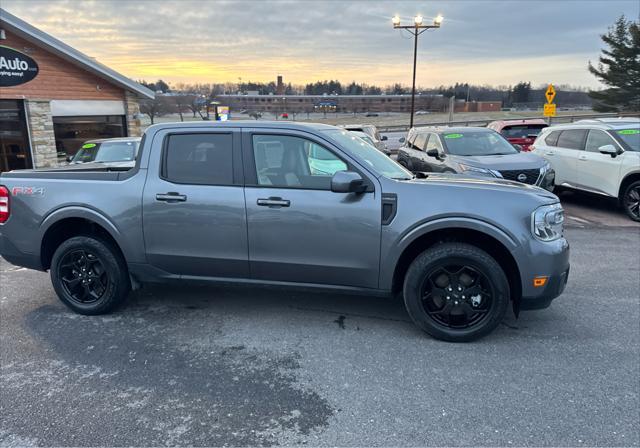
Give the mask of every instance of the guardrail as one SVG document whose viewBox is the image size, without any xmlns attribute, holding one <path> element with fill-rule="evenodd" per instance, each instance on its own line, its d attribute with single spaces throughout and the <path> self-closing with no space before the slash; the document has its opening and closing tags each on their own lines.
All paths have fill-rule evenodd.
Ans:
<svg viewBox="0 0 640 448">
<path fill-rule="evenodd" d="M 484 127 L 493 121 L 508 120 L 517 120 L 546 119 L 550 124 L 571 123 L 580 120 L 597 118 L 640 117 L 640 113 L 600 113 L 596 114 L 562 115 L 554 117 L 544 117 L 540 116 L 528 117 L 522 117 L 496 118 L 480 120 L 447 121 L 435 122 L 416 123 L 415 127 L 455 126 L 475 126 Z M 378 131 L 382 133 L 389 132 L 409 131 L 409 125 L 392 125 L 390 126 L 378 126 Z"/>
</svg>

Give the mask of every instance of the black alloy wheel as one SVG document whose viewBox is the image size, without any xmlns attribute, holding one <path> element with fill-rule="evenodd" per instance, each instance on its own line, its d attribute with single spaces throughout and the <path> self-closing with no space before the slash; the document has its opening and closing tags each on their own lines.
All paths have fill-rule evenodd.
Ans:
<svg viewBox="0 0 640 448">
<path fill-rule="evenodd" d="M 623 197 L 622 204 L 624 209 L 626 213 L 632 220 L 636 221 L 640 221 L 640 181 L 636 181 L 630 185 L 626 190 Z"/>
<path fill-rule="evenodd" d="M 109 275 L 103 263 L 97 255 L 87 250 L 80 249 L 66 253 L 63 257 L 58 267 L 58 275 L 62 282 L 62 285 L 65 291 L 72 300 L 81 304 L 89 304 L 100 300 L 106 291 L 109 283 Z"/>
<path fill-rule="evenodd" d="M 452 264 L 435 268 L 425 276 L 421 289 L 422 304 L 426 313 L 438 324 L 450 329 L 469 328 L 480 323 L 486 316 L 491 307 L 491 303 L 494 295 L 494 289 L 488 278 L 482 273 L 473 267 L 463 264 Z"/>
<path fill-rule="evenodd" d="M 125 301 L 131 290 L 131 283 L 127 265 L 120 251 L 115 244 L 99 237 L 82 235 L 70 238 L 62 243 L 56 250 L 52 258 L 50 270 L 52 284 L 58 296 L 63 303 L 77 313 L 88 315 L 94 315 L 108 313 L 116 308 Z"/>
<path fill-rule="evenodd" d="M 493 257 L 483 250 L 468 243 L 456 242 L 443 242 L 428 248 L 412 262 L 405 276 L 403 290 L 404 301 L 409 315 L 416 325 L 424 331 L 437 339 L 454 342 L 464 342 L 473 341 L 485 336 L 498 326 L 505 316 L 510 301 L 511 293 L 507 277 L 502 267 Z"/>
</svg>

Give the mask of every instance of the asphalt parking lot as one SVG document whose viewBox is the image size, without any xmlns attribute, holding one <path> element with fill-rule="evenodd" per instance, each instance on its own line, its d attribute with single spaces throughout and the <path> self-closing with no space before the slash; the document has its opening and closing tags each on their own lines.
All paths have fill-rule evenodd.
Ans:
<svg viewBox="0 0 640 448">
<path fill-rule="evenodd" d="M 562 196 L 568 215 L 566 235 L 572 245 L 572 271 L 566 291 L 549 309 L 525 313 L 517 320 L 511 316 L 491 336 L 472 344 L 449 344 L 428 338 L 412 325 L 400 302 L 382 298 L 233 287 L 148 287 L 136 293 L 126 307 L 109 316 L 86 317 L 73 314 L 57 301 L 46 274 L 16 268 L 1 260 L 0 271 L 0 446 L 58 445 L 316 445 L 583 446 L 640 446 L 638 419 L 640 384 L 640 227 L 617 212 L 610 203 L 568 194 Z"/>
</svg>

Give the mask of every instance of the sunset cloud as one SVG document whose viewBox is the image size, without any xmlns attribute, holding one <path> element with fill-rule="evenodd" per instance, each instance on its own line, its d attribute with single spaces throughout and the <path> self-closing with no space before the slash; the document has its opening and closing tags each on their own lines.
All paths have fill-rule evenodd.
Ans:
<svg viewBox="0 0 640 448">
<path fill-rule="evenodd" d="M 524 79 L 536 84 L 551 83 L 596 86 L 596 80 L 586 71 L 587 61 L 597 59 L 601 45 L 599 38 L 621 13 L 633 18 L 640 14 L 638 1 L 432 1 L 428 2 L 334 1 L 167 1 L 70 0 L 52 1 L 30 0 L 3 0 L 3 8 L 131 78 L 153 80 L 161 78 L 171 82 L 221 82 L 243 80 L 270 81 L 279 73 L 292 83 L 304 83 L 327 78 L 376 84 L 410 83 L 412 42 L 410 37 L 392 29 L 389 18 L 397 12 L 408 22 L 416 12 L 429 18 L 441 12 L 445 17 L 443 28 L 423 35 L 420 39 L 418 84 L 426 86 L 464 82 L 479 84 L 508 85 Z"/>
</svg>

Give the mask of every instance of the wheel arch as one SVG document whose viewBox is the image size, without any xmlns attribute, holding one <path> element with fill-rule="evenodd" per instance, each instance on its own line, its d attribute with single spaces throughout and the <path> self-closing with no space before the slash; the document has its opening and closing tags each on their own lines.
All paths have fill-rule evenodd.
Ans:
<svg viewBox="0 0 640 448">
<path fill-rule="evenodd" d="M 520 269 L 511 249 L 516 245 L 507 235 L 499 235 L 498 230 L 492 231 L 480 230 L 474 226 L 458 223 L 455 225 L 445 226 L 429 229 L 416 235 L 403 248 L 395 263 L 391 284 L 391 288 L 394 293 L 401 291 L 405 275 L 410 265 L 418 255 L 436 244 L 444 242 L 458 242 L 470 244 L 483 250 L 493 257 L 503 269 L 508 279 L 511 293 L 511 299 L 514 304 L 514 310 L 517 310 L 522 293 L 522 283 Z"/>
<path fill-rule="evenodd" d="M 113 246 L 125 260 L 124 251 L 119 243 L 120 233 L 116 227 L 107 219 L 96 211 L 81 207 L 70 207 L 59 209 L 47 216 L 41 225 L 42 236 L 40 246 L 40 255 L 43 270 L 48 270 L 54 253 L 61 243 L 70 238 L 81 235 L 97 237 L 113 245 Z"/>
<path fill-rule="evenodd" d="M 635 172 L 628 173 L 623 179 L 620 185 L 618 195 L 618 199 L 621 203 L 622 197 L 628 186 L 632 183 L 636 181 L 640 181 L 640 171 L 633 171 Z"/>
</svg>

